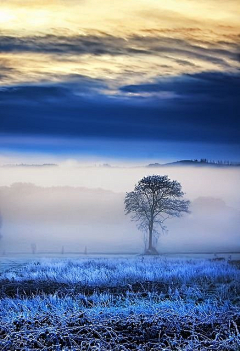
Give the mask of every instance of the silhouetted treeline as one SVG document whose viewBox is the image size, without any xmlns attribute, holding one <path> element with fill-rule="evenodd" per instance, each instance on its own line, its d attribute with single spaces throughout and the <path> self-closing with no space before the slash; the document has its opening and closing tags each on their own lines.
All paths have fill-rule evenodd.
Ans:
<svg viewBox="0 0 240 351">
<path fill-rule="evenodd" d="M 203 159 L 197 160 L 199 159 L 189 160 L 195 163 L 205 163 L 210 164 L 223 165 L 227 165 L 240 166 L 240 163 L 238 162 L 234 162 L 226 160 L 216 160 L 218 161 L 213 160 L 209 160 L 205 158 L 201 158 Z"/>
</svg>

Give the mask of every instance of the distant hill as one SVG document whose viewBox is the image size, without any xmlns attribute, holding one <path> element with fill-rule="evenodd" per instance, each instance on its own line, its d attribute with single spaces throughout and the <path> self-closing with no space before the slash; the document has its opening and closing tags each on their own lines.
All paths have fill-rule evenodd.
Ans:
<svg viewBox="0 0 240 351">
<path fill-rule="evenodd" d="M 240 167 L 240 163 L 235 162 L 223 161 L 209 161 L 206 159 L 203 159 L 199 160 L 181 160 L 174 162 L 162 164 L 158 163 L 149 164 L 145 167 L 152 168 L 162 167 L 177 166 L 188 166 L 207 167 Z"/>
<path fill-rule="evenodd" d="M 0 167 L 55 167 L 59 166 L 56 164 L 50 163 L 48 164 L 9 164 L 3 165 Z"/>
<path fill-rule="evenodd" d="M 82 223 L 88 225 L 95 223 L 106 223 L 111 224 L 114 220 L 119 221 L 120 216 L 124 217 L 123 207 L 124 193 L 115 193 L 109 190 L 105 190 L 100 188 L 91 188 L 64 186 L 41 187 L 31 183 L 15 183 L 10 186 L 0 186 L 0 207 L 2 216 L 6 222 L 11 222 L 18 221 L 18 223 L 30 222 L 53 223 Z"/>
</svg>

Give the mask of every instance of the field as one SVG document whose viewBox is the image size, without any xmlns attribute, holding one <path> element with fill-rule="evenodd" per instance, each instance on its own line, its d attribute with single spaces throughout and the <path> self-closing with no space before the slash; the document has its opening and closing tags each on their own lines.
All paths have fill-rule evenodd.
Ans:
<svg viewBox="0 0 240 351">
<path fill-rule="evenodd" d="M 134 258 L 56 259 L 41 259 L 1 273 L 0 330 L 0 350 L 108 350 L 200 350 L 240 350 L 240 268 L 238 262 L 201 259 L 180 259 L 138 256 Z"/>
</svg>

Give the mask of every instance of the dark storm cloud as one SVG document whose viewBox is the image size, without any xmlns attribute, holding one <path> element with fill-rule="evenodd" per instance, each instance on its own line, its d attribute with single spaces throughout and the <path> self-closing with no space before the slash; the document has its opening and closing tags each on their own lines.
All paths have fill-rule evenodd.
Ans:
<svg viewBox="0 0 240 351">
<path fill-rule="evenodd" d="M 102 54 L 118 55 L 125 54 L 129 52 L 133 53 L 135 52 L 146 53 L 146 50 L 140 50 L 129 47 L 123 38 L 115 37 L 109 35 L 99 36 L 95 35 L 81 36 L 83 35 L 75 36 L 65 36 L 47 35 L 45 36 L 21 37 L 18 38 L 9 36 L 2 36 L 0 43 L 0 52 L 36 52 L 56 54 L 60 53 L 65 55 L 70 54 L 83 54 L 104 55 Z"/>
<path fill-rule="evenodd" d="M 218 72 L 200 72 L 202 73 L 191 74 L 187 74 L 183 76 L 156 80 L 154 83 L 133 85 L 124 86 L 119 89 L 122 91 L 132 93 L 149 93 L 167 91 L 175 92 L 175 94 L 184 96 L 189 95 L 193 98 L 197 97 L 199 100 L 206 99 L 214 100 L 219 97 L 221 103 L 222 99 L 231 99 L 235 100 L 236 104 L 239 105 L 238 98 L 240 91 L 240 74 L 234 74 Z"/>
<path fill-rule="evenodd" d="M 101 89 L 107 88 L 107 84 L 100 79 L 95 79 L 88 77 L 76 74 L 70 75 L 62 75 L 62 78 L 66 78 L 67 82 L 54 85 L 49 84 L 47 85 L 40 85 L 13 86 L 0 88 L 0 103 L 3 102 L 9 101 L 13 104 L 24 103 L 28 102 L 29 103 L 45 102 L 54 100 L 69 99 L 71 100 L 75 95 L 82 94 L 86 95 L 89 94 L 97 94 L 98 90 L 103 90 Z"/>
<path fill-rule="evenodd" d="M 26 102 L 30 103 L 32 101 L 33 103 L 39 101 L 43 100 L 44 102 L 48 98 L 53 99 L 66 98 L 70 92 L 68 89 L 58 86 L 21 86 L 23 87 L 18 87 L 2 88 L 0 92 L 0 103 L 3 103 L 4 106 L 6 102 L 10 102 L 14 105 L 15 104 L 21 104 L 21 103 L 25 104 Z"/>
<path fill-rule="evenodd" d="M 109 55 L 113 56 L 120 55 L 159 55 L 164 56 L 170 54 L 180 55 L 188 58 L 187 61 L 190 59 L 197 59 L 222 65 L 229 66 L 225 59 L 230 59 L 239 62 L 239 51 L 240 47 L 239 43 L 219 42 L 212 44 L 194 40 L 192 44 L 187 40 L 170 37 L 168 38 L 157 35 L 133 35 L 127 38 L 117 37 L 103 33 L 96 35 L 86 35 L 64 36 L 50 35 L 42 36 L 22 37 L 0 36 L 0 52 L 6 53 L 11 52 L 27 52 L 51 54 L 72 55 L 80 55 L 89 54 L 97 56 L 102 55 Z"/>
<path fill-rule="evenodd" d="M 186 66 L 195 67 L 197 66 L 193 63 L 187 60 L 175 59 L 175 62 L 181 65 L 182 66 Z"/>
<path fill-rule="evenodd" d="M 238 98 L 240 90 L 240 79 L 238 75 L 211 72 L 162 80 L 156 83 L 122 87 L 121 92 L 113 97 L 106 96 L 94 92 L 95 86 L 92 81 L 92 91 L 89 79 L 82 79 L 78 85 L 66 84 L 47 86 L 24 86 L 0 90 L 0 103 L 1 115 L 0 130 L 3 135 L 31 135 L 77 137 L 91 137 L 139 140 L 197 141 L 222 144 L 227 143 L 240 145 L 240 103 Z M 167 92 L 175 94 L 165 99 L 156 93 Z M 128 92 L 136 93 L 129 99 Z M 147 92 L 150 97 L 143 96 Z M 90 94 L 85 94 L 85 89 Z"/>
<path fill-rule="evenodd" d="M 240 144 L 240 104 L 239 100 L 240 90 L 240 74 L 230 74 L 218 72 L 203 72 L 192 75 L 186 75 L 181 77 L 165 79 L 161 79 L 152 84 L 129 85 L 121 88 L 124 93 L 132 93 L 140 95 L 149 94 L 154 94 L 164 92 L 170 92 L 175 94 L 177 98 L 171 100 L 166 112 L 172 116 L 178 116 L 177 122 L 180 128 L 190 127 L 193 133 L 199 136 L 206 136 L 212 133 L 213 141 L 219 140 L 223 140 Z"/>
</svg>

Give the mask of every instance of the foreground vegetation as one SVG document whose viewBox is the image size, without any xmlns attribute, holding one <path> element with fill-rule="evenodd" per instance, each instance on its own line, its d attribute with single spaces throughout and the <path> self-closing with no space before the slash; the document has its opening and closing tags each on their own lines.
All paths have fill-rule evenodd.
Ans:
<svg viewBox="0 0 240 351">
<path fill-rule="evenodd" d="M 181 260 L 139 257 L 134 259 L 44 260 L 32 263 L 15 271 L 6 272 L 1 275 L 0 330 L 0 350 L 152 350 L 240 350 L 240 268 L 227 262 L 200 260 Z"/>
</svg>

